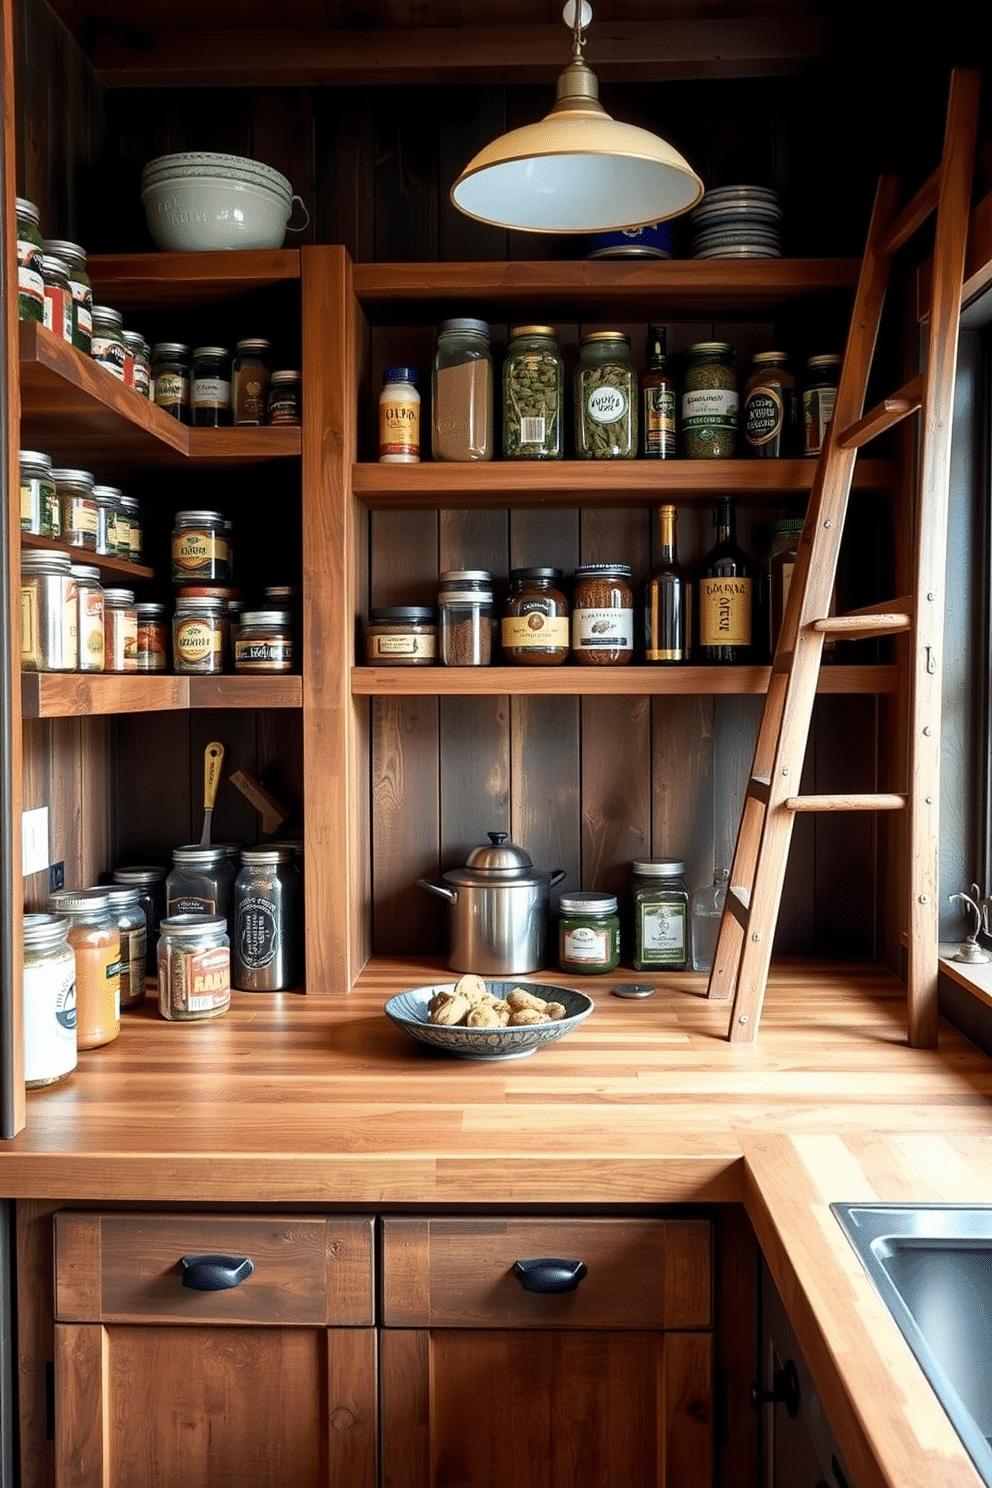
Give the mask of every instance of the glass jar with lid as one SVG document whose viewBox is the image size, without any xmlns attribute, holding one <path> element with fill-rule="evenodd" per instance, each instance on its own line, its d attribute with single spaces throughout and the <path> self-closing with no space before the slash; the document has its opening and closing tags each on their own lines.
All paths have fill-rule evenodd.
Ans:
<svg viewBox="0 0 992 1488">
<path fill-rule="evenodd" d="M 490 328 L 486 321 L 464 317 L 446 320 L 440 324 L 433 366 L 432 397 L 432 455 L 438 461 L 487 461 L 493 457 L 493 371 L 489 340 Z"/>
<path fill-rule="evenodd" d="M 798 431 L 796 385 L 785 351 L 768 351 L 755 354 L 745 385 L 742 418 L 744 441 L 747 452 L 758 458 L 775 458 L 790 457 L 797 453 Z"/>
<path fill-rule="evenodd" d="M 232 859 L 223 845 L 189 844 L 173 849 L 173 865 L 166 882 L 166 912 L 168 916 L 193 914 L 220 915 L 226 923 L 230 922 L 235 871 Z"/>
<path fill-rule="evenodd" d="M 126 386 L 134 388 L 134 355 L 123 339 L 123 318 L 121 313 L 112 307 L 93 305 L 92 316 L 91 356 L 97 364 L 102 366 Z"/>
<path fill-rule="evenodd" d="M 225 599 L 215 596 L 199 596 L 178 598 L 173 621 L 173 664 L 176 674 L 221 674 L 224 669 L 227 634 L 227 613 Z"/>
<path fill-rule="evenodd" d="M 301 375 L 299 371 L 288 369 L 281 369 L 273 372 L 270 378 L 267 408 L 267 422 L 273 426 L 299 426 L 301 422 Z"/>
<path fill-rule="evenodd" d="M 22 630 L 21 649 L 21 670 L 33 672 L 72 672 L 78 667 L 78 613 L 75 580 L 72 575 L 69 555 L 61 552 L 26 550 L 21 553 L 20 589 Z"/>
<path fill-rule="evenodd" d="M 73 304 L 72 344 L 78 350 L 89 356 L 91 350 L 93 298 L 91 281 L 86 270 L 86 251 L 81 245 L 65 240 L 48 239 L 45 244 L 45 252 L 62 260 L 67 266 L 69 287 Z"/>
<path fill-rule="evenodd" d="M 165 887 L 168 871 L 163 865 L 135 865 L 115 868 L 112 875 L 114 883 L 135 887 L 138 894 L 138 900 L 145 913 L 146 921 L 146 975 L 155 975 L 157 964 L 156 952 L 159 922 L 165 917 L 166 908 Z"/>
<path fill-rule="evenodd" d="M 162 1017 L 171 1021 L 201 1021 L 220 1016 L 230 1007 L 230 942 L 226 920 L 222 916 L 197 913 L 181 913 L 167 916 L 160 922 L 157 952 L 159 1010 Z"/>
<path fill-rule="evenodd" d="M 564 454 L 564 365 L 555 328 L 545 325 L 525 325 L 513 328 L 503 367 L 503 455 L 505 459 L 561 460 Z"/>
<path fill-rule="evenodd" d="M 77 1064 L 75 956 L 67 941 L 68 921 L 64 916 L 52 914 L 26 914 L 23 918 L 23 1059 L 24 1081 L 27 1088 L 40 1088 L 63 1080 Z"/>
<path fill-rule="evenodd" d="M 146 918 L 137 887 L 128 885 L 110 884 L 96 886 L 84 892 L 95 897 L 105 897 L 108 902 L 110 915 L 116 926 L 120 937 L 120 1005 L 122 1009 L 139 1004 L 145 998 Z"/>
<path fill-rule="evenodd" d="M 620 931 L 617 896 L 596 892 L 576 892 L 562 895 L 559 902 L 559 966 L 562 971 L 573 974 L 601 974 L 616 971 L 620 961 Z"/>
<path fill-rule="evenodd" d="M 121 508 L 127 521 L 128 549 L 127 555 L 122 551 L 120 557 L 126 557 L 132 562 L 141 564 L 143 556 L 143 539 L 140 509 L 138 498 L 124 493 L 121 497 Z"/>
<path fill-rule="evenodd" d="M 70 344 L 73 336 L 73 303 L 69 280 L 68 265 L 58 257 L 45 253 L 42 257 L 42 271 L 45 289 L 44 317 L 43 324 L 56 336 Z"/>
<path fill-rule="evenodd" d="M 588 564 L 576 568 L 571 622 L 573 661 L 583 665 L 623 665 L 629 663 L 633 654 L 634 600 L 631 586 L 632 570 L 628 564 Z"/>
<path fill-rule="evenodd" d="M 78 1048 L 86 1050 L 112 1042 L 120 1033 L 120 934 L 111 914 L 108 895 L 81 891 L 58 891 L 50 895 L 49 906 L 53 913 L 65 916 L 68 922 L 67 941 L 74 954 L 76 983 L 76 1031 Z"/>
<path fill-rule="evenodd" d="M 137 671 L 137 615 L 134 592 L 123 588 L 105 588 L 104 596 L 105 671 L 112 673 L 131 673 Z"/>
<path fill-rule="evenodd" d="M 66 544 L 96 552 L 98 524 L 98 509 L 94 494 L 94 476 L 89 471 L 57 468 L 51 471 L 60 507 L 61 535 Z"/>
<path fill-rule="evenodd" d="M 387 606 L 374 608 L 370 611 L 366 634 L 366 661 L 369 666 L 418 666 L 435 664 L 437 656 L 437 614 L 435 609 L 425 606 Z"/>
<path fill-rule="evenodd" d="M 294 669 L 294 654 L 293 617 L 289 612 L 280 610 L 251 610 L 241 612 L 238 622 L 237 637 L 233 643 L 234 670 L 238 672 L 263 673 L 291 673 Z"/>
<path fill-rule="evenodd" d="M 269 377 L 267 359 L 271 349 L 271 341 L 261 338 L 248 338 L 236 342 L 231 375 L 231 402 L 234 425 L 264 425 L 267 410 Z"/>
<path fill-rule="evenodd" d="M 700 342 L 688 347 L 683 383 L 681 424 L 684 456 L 690 459 L 732 458 L 736 452 L 739 400 L 732 347 L 724 342 Z"/>
<path fill-rule="evenodd" d="M 156 602 L 141 602 L 136 605 L 137 628 L 136 649 L 137 671 L 144 673 L 160 673 L 168 671 L 170 633 L 166 605 Z"/>
<path fill-rule="evenodd" d="M 21 531 L 58 540 L 62 535 L 61 510 L 50 457 L 43 453 L 22 449 L 19 454 Z"/>
<path fill-rule="evenodd" d="M 489 572 L 460 570 L 442 573 L 438 597 L 440 661 L 445 666 L 484 666 L 491 664 L 493 635 L 493 604 L 492 577 Z"/>
<path fill-rule="evenodd" d="M 156 405 L 176 420 L 187 425 L 191 422 L 190 365 L 190 349 L 183 343 L 161 342 L 153 345 L 151 351 L 152 397 Z"/>
<path fill-rule="evenodd" d="M 684 877 L 686 865 L 681 860 L 636 860 L 632 865 L 632 888 L 634 935 L 633 965 L 636 970 L 665 969 L 685 969 L 689 954 L 689 896 Z"/>
<path fill-rule="evenodd" d="M 232 425 L 230 355 L 226 348 L 215 346 L 204 346 L 194 349 L 192 369 L 192 424 L 196 427 L 225 427 Z"/>
<path fill-rule="evenodd" d="M 93 485 L 93 497 L 97 507 L 97 525 L 95 550 L 98 556 L 115 558 L 119 555 L 117 522 L 121 492 L 116 488 L 103 485 Z"/>
<path fill-rule="evenodd" d="M 299 875 L 289 848 L 267 845 L 244 849 L 234 888 L 232 950 L 232 980 L 235 987 L 247 991 L 275 991 L 292 986 L 296 976 L 297 955 L 295 937 Z"/>
<path fill-rule="evenodd" d="M 583 338 L 575 374 L 575 445 L 577 458 L 596 459 L 635 458 L 638 446 L 637 399 L 637 378 L 630 359 L 630 339 L 626 334 L 615 331 L 592 332 Z"/>
<path fill-rule="evenodd" d="M 841 355 L 831 354 L 810 356 L 805 365 L 802 396 L 803 432 L 803 455 L 817 458 L 821 452 L 826 435 L 827 428 L 833 416 L 842 360 Z"/>
<path fill-rule="evenodd" d="M 149 344 L 139 332 L 123 330 L 122 335 L 126 348 L 130 351 L 133 363 L 133 388 L 141 396 L 150 401 L 153 401 L 151 355 Z"/>
<path fill-rule="evenodd" d="M 511 590 L 503 612 L 501 636 L 504 660 L 511 663 L 529 665 L 560 665 L 567 660 L 569 652 L 569 604 L 559 585 L 562 577 L 562 570 L 551 567 L 533 567 L 510 570 Z"/>
<path fill-rule="evenodd" d="M 76 586 L 77 608 L 78 670 L 85 673 L 99 673 L 104 671 L 105 657 L 104 593 L 99 569 L 88 565 L 72 564 L 70 570 Z"/>
<path fill-rule="evenodd" d="M 45 244 L 40 232 L 40 215 L 38 207 L 29 200 L 17 197 L 15 203 L 17 239 L 18 294 L 18 319 L 40 323 L 44 322 L 44 283 L 42 266 Z"/>
<path fill-rule="evenodd" d="M 172 578 L 174 583 L 184 585 L 193 582 L 204 584 L 227 584 L 231 575 L 230 551 L 224 516 L 216 511 L 177 511 L 172 536 Z"/>
</svg>

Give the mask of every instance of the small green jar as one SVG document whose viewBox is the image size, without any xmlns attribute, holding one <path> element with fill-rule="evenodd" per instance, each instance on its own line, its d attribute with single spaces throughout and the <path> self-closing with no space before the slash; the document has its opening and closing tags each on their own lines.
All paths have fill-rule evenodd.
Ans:
<svg viewBox="0 0 992 1488">
<path fill-rule="evenodd" d="M 720 342 L 702 342 L 689 346 L 683 383 L 681 424 L 684 456 L 690 459 L 714 459 L 733 458 L 737 440 L 739 398 L 733 360 L 733 351 L 729 344 Z"/>
<path fill-rule="evenodd" d="M 638 444 L 637 406 L 637 378 L 631 363 L 629 337 L 622 332 L 592 332 L 582 340 L 579 363 L 576 368 L 574 407 L 576 457 L 587 459 L 633 459 L 636 455 Z"/>
<path fill-rule="evenodd" d="M 642 860 L 633 862 L 632 888 L 634 927 L 634 948 L 633 965 L 636 970 L 663 968 L 671 970 L 685 969 L 688 961 L 689 943 L 689 895 L 684 878 L 685 864 L 675 860 Z"/>
<path fill-rule="evenodd" d="M 605 974 L 616 970 L 620 960 L 620 934 L 617 897 L 597 892 L 579 892 L 561 897 L 559 904 L 559 966 L 562 971 L 572 974 Z"/>
<path fill-rule="evenodd" d="M 563 458 L 564 369 L 556 331 L 547 325 L 526 325 L 513 328 L 503 368 L 503 457 L 508 460 L 559 460 Z"/>
</svg>

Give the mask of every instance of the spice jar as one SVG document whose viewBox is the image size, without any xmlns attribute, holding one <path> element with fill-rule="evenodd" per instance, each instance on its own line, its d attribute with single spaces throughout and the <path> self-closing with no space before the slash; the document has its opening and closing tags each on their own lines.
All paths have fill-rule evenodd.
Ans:
<svg viewBox="0 0 992 1488">
<path fill-rule="evenodd" d="M 39 1088 L 61 1081 L 75 1068 L 77 1061 L 75 956 L 67 941 L 68 922 L 64 916 L 51 914 L 26 914 L 23 918 L 23 1063 L 24 1081 L 27 1088 Z"/>
<path fill-rule="evenodd" d="M 141 564 L 143 555 L 143 537 L 140 516 L 140 508 L 138 498 L 124 494 L 121 498 L 121 508 L 127 523 L 128 545 L 128 551 L 126 555 L 122 551 L 121 556 L 126 557 L 132 562 Z"/>
<path fill-rule="evenodd" d="M 71 565 L 70 572 L 76 584 L 78 652 L 78 670 L 84 673 L 99 673 L 104 671 L 105 663 L 104 597 L 99 568 L 86 565 Z"/>
<path fill-rule="evenodd" d="M 294 654 L 292 617 L 288 612 L 277 610 L 242 611 L 238 621 L 237 637 L 233 644 L 234 670 L 240 672 L 277 673 L 291 673 L 294 668 Z"/>
<path fill-rule="evenodd" d="M 437 461 L 487 461 L 493 456 L 493 370 L 489 342 L 490 327 L 485 321 L 467 318 L 445 320 L 440 326 L 433 367 L 432 395 L 432 455 Z"/>
<path fill-rule="evenodd" d="M 20 604 L 22 624 L 21 670 L 32 672 L 72 672 L 78 667 L 78 613 L 75 581 L 72 576 L 69 554 L 29 550 L 21 553 Z"/>
<path fill-rule="evenodd" d="M 232 425 L 230 366 L 229 354 L 224 347 L 208 346 L 195 349 L 193 353 L 191 402 L 192 424 L 197 427 L 223 427 Z"/>
<path fill-rule="evenodd" d="M 98 509 L 94 494 L 94 477 L 90 472 L 71 469 L 53 469 L 52 474 L 60 507 L 61 537 L 69 545 L 95 552 L 97 543 L 98 519 Z"/>
<path fill-rule="evenodd" d="M 15 201 L 16 217 L 18 285 L 18 319 L 40 323 L 44 322 L 44 284 L 42 263 L 45 247 L 39 228 L 40 216 L 38 206 L 26 199 L 17 197 Z"/>
<path fill-rule="evenodd" d="M 682 408 L 682 431 L 684 456 L 691 459 L 732 458 L 736 447 L 739 401 L 731 346 L 721 342 L 701 342 L 689 347 L 683 381 Z"/>
<path fill-rule="evenodd" d="M 153 602 L 141 602 L 136 605 L 137 630 L 136 635 L 136 654 L 137 670 L 142 673 L 160 673 L 168 670 L 169 656 L 169 628 L 165 604 Z"/>
<path fill-rule="evenodd" d="M 153 401 L 153 384 L 150 347 L 144 337 L 138 332 L 123 330 L 122 337 L 126 347 L 131 352 L 133 363 L 133 388 L 140 396 Z"/>
<path fill-rule="evenodd" d="M 190 367 L 190 352 L 188 346 L 181 343 L 166 342 L 153 345 L 151 352 L 151 361 L 153 400 L 158 407 L 181 423 L 189 425 L 191 420 Z"/>
<path fill-rule="evenodd" d="M 84 892 L 95 897 L 104 897 L 109 903 L 109 911 L 120 935 L 120 1005 L 122 1009 L 136 1005 L 144 1000 L 147 926 L 145 913 L 136 886 L 113 884 L 93 888 Z"/>
<path fill-rule="evenodd" d="M 173 622 L 173 664 L 177 674 L 219 674 L 223 672 L 226 647 L 227 613 L 225 601 L 216 597 L 200 596 L 178 599 Z"/>
<path fill-rule="evenodd" d="M 689 894 L 684 880 L 685 864 L 675 860 L 642 860 L 633 862 L 632 892 L 634 927 L 633 967 L 638 970 L 658 968 L 685 969 L 689 951 Z"/>
<path fill-rule="evenodd" d="M 220 915 L 226 923 L 230 920 L 235 872 L 232 857 L 223 845 L 189 844 L 173 849 L 173 865 L 166 882 L 166 912 L 168 916 L 185 915 Z"/>
<path fill-rule="evenodd" d="M 157 952 L 159 1010 L 162 1017 L 172 1021 L 201 1021 L 219 1016 L 230 1007 L 230 944 L 226 922 L 222 917 L 202 914 L 177 914 L 163 919 L 160 925 Z"/>
<path fill-rule="evenodd" d="M 267 407 L 267 422 L 273 426 L 299 426 L 301 422 L 301 373 L 295 370 L 277 370 L 272 373 L 270 380 Z"/>
<path fill-rule="evenodd" d="M 101 1046 L 114 1040 L 120 1032 L 120 935 L 111 915 L 107 893 L 89 893 L 85 891 L 59 891 L 49 897 L 50 910 L 68 919 L 67 941 L 74 954 L 76 985 L 76 1032 L 78 1049 L 86 1049 Z"/>
<path fill-rule="evenodd" d="M 798 422 L 795 378 L 788 366 L 787 354 L 778 351 L 755 353 L 745 387 L 742 420 L 745 445 L 749 453 L 760 458 L 777 458 L 791 456 L 796 452 L 798 440 Z"/>
<path fill-rule="evenodd" d="M 418 606 L 394 606 L 371 609 L 366 634 L 366 663 L 373 666 L 399 665 L 404 666 L 434 665 L 437 652 L 437 618 L 435 609 Z"/>
<path fill-rule="evenodd" d="M 69 280 L 68 265 L 61 259 L 45 252 L 42 257 L 42 272 L 44 284 L 44 325 L 55 335 L 71 345 L 73 336 L 73 303 Z"/>
<path fill-rule="evenodd" d="M 512 663 L 530 665 L 559 665 L 566 661 L 569 653 L 569 609 L 567 599 L 558 586 L 563 573 L 557 568 L 534 567 L 510 570 L 511 591 L 504 609 L 501 634 L 504 660 Z"/>
<path fill-rule="evenodd" d="M 383 374 L 383 386 L 379 399 L 379 463 L 418 463 L 420 459 L 420 395 L 416 388 L 416 371 L 409 367 L 390 367 Z"/>
<path fill-rule="evenodd" d="M 236 343 L 231 375 L 231 403 L 234 424 L 241 426 L 263 425 L 265 421 L 268 397 L 269 376 L 266 359 L 271 347 L 270 341 L 260 338 L 242 339 Z"/>
<path fill-rule="evenodd" d="M 289 848 L 268 846 L 243 850 L 242 865 L 234 886 L 232 953 L 232 980 L 235 987 L 248 991 L 268 991 L 285 989 L 294 983 L 296 971 L 295 927 L 299 876 Z"/>
<path fill-rule="evenodd" d="M 105 671 L 112 673 L 131 673 L 137 671 L 137 614 L 133 591 L 121 588 L 107 588 L 104 592 L 104 603 Z"/>
<path fill-rule="evenodd" d="M 97 507 L 96 553 L 100 556 L 109 557 L 117 557 L 119 553 L 117 527 L 117 517 L 121 492 L 116 488 L 94 484 L 93 497 Z"/>
<path fill-rule="evenodd" d="M 633 594 L 631 583 L 632 569 L 627 565 L 592 564 L 576 568 L 571 627 L 573 660 L 582 665 L 618 665 L 630 663 L 633 653 Z"/>
<path fill-rule="evenodd" d="M 629 337 L 621 332 L 593 332 L 582 339 L 579 362 L 575 374 L 575 444 L 577 457 L 593 459 L 634 458 L 637 450 L 637 379 L 631 364 Z"/>
<path fill-rule="evenodd" d="M 578 892 L 561 896 L 559 903 L 559 967 L 563 972 L 583 974 L 600 974 L 616 971 L 620 960 L 620 926 L 617 912 L 618 902 L 616 896 L 594 892 Z"/>
<path fill-rule="evenodd" d="M 224 584 L 229 581 L 231 572 L 230 552 L 225 521 L 221 513 L 211 511 L 181 511 L 176 513 L 172 539 L 172 578 L 174 583 L 186 584 L 192 581 L 210 584 Z"/>
<path fill-rule="evenodd" d="M 74 347 L 88 356 L 91 350 L 93 297 L 91 281 L 86 271 L 86 253 L 83 247 L 70 241 L 48 239 L 45 244 L 45 252 L 60 259 L 66 264 L 68 281 L 73 307 L 71 340 Z"/>
<path fill-rule="evenodd" d="M 486 571 L 450 571 L 442 574 L 438 600 L 441 664 L 448 666 L 484 666 L 491 664 L 493 631 L 493 596 L 490 573 Z"/>
<path fill-rule="evenodd" d="M 564 366 L 554 328 L 545 324 L 513 327 L 503 367 L 503 456 L 507 459 L 563 459 Z"/>
<path fill-rule="evenodd" d="M 833 415 L 842 360 L 841 356 L 833 354 L 811 356 L 806 362 L 802 400 L 803 422 L 803 456 L 817 457 L 821 453 L 827 429 Z"/>
<path fill-rule="evenodd" d="M 157 966 L 156 952 L 159 924 L 166 914 L 165 885 L 168 871 L 162 866 L 139 865 L 114 869 L 112 876 L 114 882 L 136 888 L 139 903 L 144 911 L 146 920 L 146 948 L 145 975 L 155 975 Z"/>
<path fill-rule="evenodd" d="M 22 449 L 19 454 L 21 531 L 56 539 L 62 536 L 61 512 L 50 457 L 42 453 Z"/>
<path fill-rule="evenodd" d="M 93 305 L 92 316 L 91 356 L 97 364 L 102 366 L 126 386 L 134 388 L 134 355 L 123 339 L 123 318 L 119 311 L 107 306 Z"/>
</svg>

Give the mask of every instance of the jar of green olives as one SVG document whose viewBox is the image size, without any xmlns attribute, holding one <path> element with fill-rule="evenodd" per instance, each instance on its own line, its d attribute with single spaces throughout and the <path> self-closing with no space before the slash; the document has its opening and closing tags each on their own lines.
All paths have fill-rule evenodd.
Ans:
<svg viewBox="0 0 992 1488">
<path fill-rule="evenodd" d="M 689 346 L 683 384 L 682 405 L 682 424 L 684 455 L 690 459 L 731 458 L 735 455 L 738 421 L 738 393 L 731 346 L 721 342 L 702 342 Z"/>
<path fill-rule="evenodd" d="M 633 459 L 637 450 L 637 379 L 631 363 L 629 337 L 620 331 L 592 332 L 583 338 L 575 379 L 575 444 L 577 457 L 589 459 Z"/>
<path fill-rule="evenodd" d="M 564 378 L 563 363 L 555 329 L 544 324 L 513 327 L 503 369 L 503 457 L 510 460 L 525 459 L 549 460 L 563 458 L 563 428 Z"/>
</svg>

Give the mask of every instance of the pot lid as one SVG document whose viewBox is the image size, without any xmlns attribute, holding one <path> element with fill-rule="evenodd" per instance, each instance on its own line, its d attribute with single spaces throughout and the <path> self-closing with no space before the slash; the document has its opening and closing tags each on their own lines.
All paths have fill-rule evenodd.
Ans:
<svg viewBox="0 0 992 1488">
<path fill-rule="evenodd" d="M 489 842 L 477 845 L 469 853 L 464 866 L 444 874 L 445 881 L 454 884 L 546 883 L 550 875 L 534 869 L 531 858 L 526 851 L 512 843 L 505 832 L 488 832 Z"/>
</svg>

